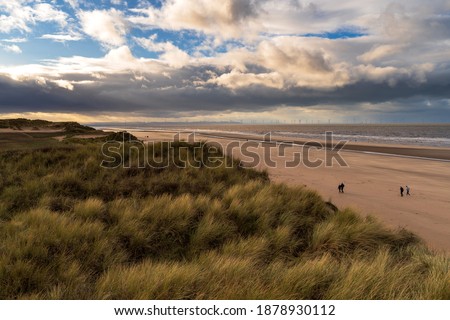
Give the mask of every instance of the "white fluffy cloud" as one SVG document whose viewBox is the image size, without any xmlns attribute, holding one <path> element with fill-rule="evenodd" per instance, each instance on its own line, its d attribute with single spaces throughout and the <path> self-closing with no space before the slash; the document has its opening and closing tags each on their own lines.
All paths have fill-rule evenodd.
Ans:
<svg viewBox="0 0 450 320">
<path fill-rule="evenodd" d="M 219 1 L 201 0 L 166 0 L 161 8 L 150 7 L 130 10 L 138 15 L 128 18 L 132 23 L 146 27 L 161 27 L 167 29 L 178 30 L 189 29 L 220 36 L 224 38 L 239 37 L 259 29 L 257 17 L 259 16 L 261 9 L 261 4 L 265 1 L 247 0 L 223 0 Z"/>
<path fill-rule="evenodd" d="M 126 41 L 125 37 L 127 33 L 128 27 L 122 12 L 115 9 L 111 9 L 109 10 L 105 10 L 83 11 L 79 12 L 80 22 L 84 32 L 88 35 L 100 42 L 107 47 L 116 47 L 124 45 Z"/>
<path fill-rule="evenodd" d="M 181 30 L 185 29 L 194 30 L 202 33 L 215 35 L 225 39 L 234 38 L 248 38 L 253 39 L 255 35 L 262 33 L 284 35 L 330 32 L 343 27 L 356 27 L 362 30 L 372 29 L 373 24 L 379 15 L 378 11 L 383 5 L 383 1 L 369 0 L 360 5 L 355 5 L 355 1 L 343 1 L 321 0 L 310 2 L 299 0 L 224 0 L 220 1 L 200 0 L 168 0 L 163 2 L 162 8 L 158 8 L 151 5 L 141 8 L 130 10 L 135 14 L 128 19 L 136 25 L 146 28 L 160 28 L 174 30 Z"/>
<path fill-rule="evenodd" d="M 384 44 L 382 45 L 376 45 L 370 49 L 370 50 L 359 56 L 358 57 L 359 60 L 365 63 L 370 63 L 376 61 L 378 61 L 384 58 L 391 56 L 400 52 L 404 49 L 405 45 L 401 44 Z"/>
<path fill-rule="evenodd" d="M 207 81 L 207 83 L 219 85 L 234 90 L 242 88 L 250 87 L 255 86 L 259 86 L 278 89 L 283 89 L 284 85 L 284 80 L 280 74 L 276 72 L 258 74 L 246 72 L 246 73 L 240 71 L 234 68 L 231 72 L 223 74 L 217 77 L 213 77 Z"/>
<path fill-rule="evenodd" d="M 25 38 L 11 38 L 7 39 L 4 39 L 0 40 L 0 41 L 10 43 L 23 43 L 29 41 Z"/>
<path fill-rule="evenodd" d="M 64 12 L 54 8 L 51 4 L 47 3 L 39 3 L 34 5 L 33 12 L 33 20 L 40 22 L 55 22 L 63 27 L 67 25 L 67 21 L 68 15 Z"/>
<path fill-rule="evenodd" d="M 45 34 L 40 37 L 40 39 L 46 39 L 51 40 L 57 42 L 78 41 L 79 41 L 83 39 L 83 38 L 81 35 L 76 33 L 71 33 L 73 34 Z"/>
<path fill-rule="evenodd" d="M 212 75 L 208 82 L 232 89 L 242 88 L 257 85 L 288 91 L 294 88 L 307 88 L 315 90 L 337 90 L 342 87 L 356 84 L 360 82 L 368 82 L 380 84 L 385 83 L 392 87 L 400 82 L 405 81 L 415 85 L 426 82 L 428 76 L 434 69 L 434 64 L 418 62 L 407 66 L 380 66 L 370 63 L 358 63 L 355 58 L 354 64 L 349 62 L 328 48 L 332 41 L 323 39 L 319 40 L 292 36 L 281 36 L 262 41 L 255 50 L 238 49 L 223 54 L 212 59 L 198 60 L 196 61 L 204 64 L 209 63 L 230 70 L 217 75 Z M 369 54 L 361 55 L 367 59 Z"/>
<path fill-rule="evenodd" d="M 66 2 L 73 8 L 77 9 L 78 8 L 80 3 L 84 3 L 86 1 L 84 0 L 63 0 Z"/>
<path fill-rule="evenodd" d="M 1 47 L 4 51 L 13 53 L 18 54 L 22 53 L 22 51 L 20 47 L 16 45 L 9 45 L 1 44 L 0 42 L 0 49 Z"/>
<path fill-rule="evenodd" d="M 190 56 L 185 52 L 170 42 L 155 42 L 156 38 L 156 34 L 155 36 L 148 38 L 134 38 L 137 44 L 149 51 L 154 52 L 161 53 L 160 58 L 171 66 L 178 68 L 182 67 L 188 64 L 190 60 Z"/>
<path fill-rule="evenodd" d="M 68 15 L 64 12 L 55 8 L 54 6 L 48 3 L 34 3 L 37 1 L 21 0 L 17 0 L 13 1 L 9 0 L 0 0 L 0 10 L 5 13 L 0 14 L 0 33 L 8 33 L 14 30 L 18 30 L 24 32 L 31 32 L 31 26 L 35 25 L 38 22 L 52 22 L 58 24 L 63 27 L 67 25 L 67 19 Z"/>
</svg>

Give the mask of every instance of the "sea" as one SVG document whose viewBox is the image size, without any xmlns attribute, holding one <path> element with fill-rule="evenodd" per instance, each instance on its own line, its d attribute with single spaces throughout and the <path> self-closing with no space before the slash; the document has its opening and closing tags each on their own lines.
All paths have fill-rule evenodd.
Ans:
<svg viewBox="0 0 450 320">
<path fill-rule="evenodd" d="M 132 124 L 114 124 L 114 128 L 122 128 L 125 130 L 135 130 L 139 131 L 152 130 L 170 130 L 208 132 L 242 134 L 253 134 L 262 135 L 271 132 L 272 135 L 309 140 L 324 140 L 326 132 L 332 132 L 335 140 L 341 140 L 360 143 L 389 144 L 416 146 L 443 147 L 450 148 L 450 124 L 266 124 L 210 123 L 206 124 L 200 123 L 146 123 Z M 95 125 L 96 128 L 105 129 L 104 125 L 101 126 Z"/>
</svg>

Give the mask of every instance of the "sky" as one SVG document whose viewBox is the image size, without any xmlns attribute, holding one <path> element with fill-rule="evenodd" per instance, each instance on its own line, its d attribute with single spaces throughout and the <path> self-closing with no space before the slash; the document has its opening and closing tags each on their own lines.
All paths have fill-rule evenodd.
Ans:
<svg viewBox="0 0 450 320">
<path fill-rule="evenodd" d="M 357 1 L 353 0 L 219 0 L 46 0 L 0 0 L 0 118 L 24 117 L 86 122 L 153 121 L 242 121 L 377 122 L 450 122 L 450 0 L 420 0 L 396 1 L 374 0 Z"/>
</svg>

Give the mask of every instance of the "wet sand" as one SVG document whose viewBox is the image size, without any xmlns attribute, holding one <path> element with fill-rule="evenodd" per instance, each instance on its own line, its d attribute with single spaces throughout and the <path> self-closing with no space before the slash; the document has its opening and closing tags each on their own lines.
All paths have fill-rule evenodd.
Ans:
<svg viewBox="0 0 450 320">
<path fill-rule="evenodd" d="M 350 143 L 342 144 L 343 150 L 365 153 L 386 154 L 416 158 L 422 158 L 442 160 L 446 160 L 450 161 L 450 149 L 446 148 L 428 147 L 420 147 L 399 145 L 375 144 Z M 339 141 L 328 142 L 322 140 L 310 141 L 274 135 L 270 138 L 274 142 L 282 142 L 305 146 L 316 147 L 335 148 L 339 143 Z M 266 138 L 261 135 L 246 135 L 230 134 L 226 133 L 222 134 L 204 132 L 198 135 L 213 138 L 218 137 L 223 138 L 240 139 L 249 140 L 262 141 Z"/>
</svg>

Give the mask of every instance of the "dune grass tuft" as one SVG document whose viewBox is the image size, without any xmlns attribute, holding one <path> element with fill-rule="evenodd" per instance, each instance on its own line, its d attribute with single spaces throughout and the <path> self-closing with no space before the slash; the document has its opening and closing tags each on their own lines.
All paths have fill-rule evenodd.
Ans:
<svg viewBox="0 0 450 320">
<path fill-rule="evenodd" d="M 65 147 L 11 151 L 0 154 L 0 299 L 450 299 L 449 257 L 431 252 L 418 237 L 405 230 L 390 230 L 371 217 L 365 218 L 350 210 L 338 210 L 313 191 L 269 183 L 267 173 L 239 168 L 227 168 L 223 165 L 213 169 L 205 165 L 183 169 L 174 165 L 138 168 L 137 154 L 145 150 L 129 150 L 126 156 L 132 166 L 128 168 L 100 168 L 102 157 L 98 141 L 78 143 L 74 140 L 64 142 Z M 158 144 L 148 151 L 162 160 L 176 156 L 178 162 L 199 160 L 193 148 L 201 146 L 178 142 L 174 153 L 169 153 L 167 144 Z M 201 156 L 208 155 L 204 149 Z"/>
</svg>

